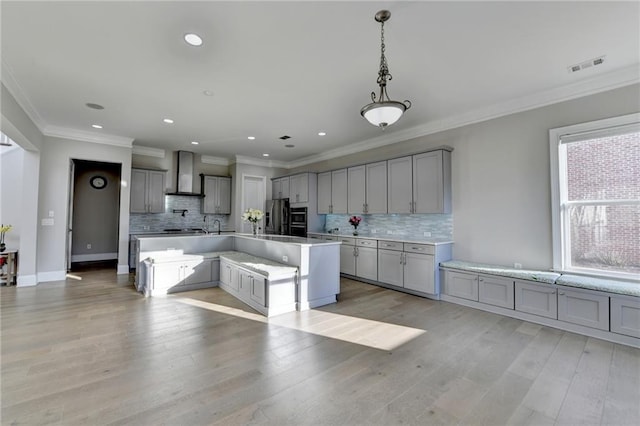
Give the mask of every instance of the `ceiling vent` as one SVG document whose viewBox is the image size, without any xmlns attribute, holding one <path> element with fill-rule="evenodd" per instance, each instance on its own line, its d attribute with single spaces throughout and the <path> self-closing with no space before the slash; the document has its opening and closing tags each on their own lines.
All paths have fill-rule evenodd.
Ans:
<svg viewBox="0 0 640 426">
<path fill-rule="evenodd" d="M 600 57 L 599 57 L 577 64 L 568 67 L 568 72 L 571 73 L 577 72 L 594 66 L 600 65 L 604 63 L 605 56 L 604 55 Z"/>
<path fill-rule="evenodd" d="M 291 138 L 291 136 L 285 135 L 283 137 L 282 135 L 279 139 L 283 140 L 287 140 Z"/>
</svg>

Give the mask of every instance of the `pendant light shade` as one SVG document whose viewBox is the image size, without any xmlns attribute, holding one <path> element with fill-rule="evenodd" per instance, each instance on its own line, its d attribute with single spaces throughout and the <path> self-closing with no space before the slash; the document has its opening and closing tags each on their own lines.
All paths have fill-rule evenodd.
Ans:
<svg viewBox="0 0 640 426">
<path fill-rule="evenodd" d="M 386 90 L 387 81 L 393 79 L 389 72 L 387 61 L 385 55 L 384 30 L 384 22 L 388 20 L 391 15 L 389 11 L 382 10 L 375 14 L 375 20 L 381 23 L 381 51 L 380 68 L 378 74 L 377 82 L 379 86 L 379 94 L 376 101 L 376 96 L 375 91 L 371 93 L 372 102 L 361 109 L 361 115 L 369 122 L 374 125 L 383 129 L 399 120 L 405 111 L 411 107 L 411 102 L 407 100 L 403 102 L 390 100 Z"/>
</svg>

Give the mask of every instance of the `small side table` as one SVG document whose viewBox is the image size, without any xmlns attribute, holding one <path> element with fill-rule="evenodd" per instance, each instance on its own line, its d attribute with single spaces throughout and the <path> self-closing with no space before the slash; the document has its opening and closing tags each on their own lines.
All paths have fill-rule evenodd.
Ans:
<svg viewBox="0 0 640 426">
<path fill-rule="evenodd" d="M 16 285 L 17 283 L 18 250 L 14 249 L 7 249 L 0 253 L 0 258 L 4 259 L 1 262 L 3 263 L 0 269 L 0 284 L 7 285 Z"/>
</svg>

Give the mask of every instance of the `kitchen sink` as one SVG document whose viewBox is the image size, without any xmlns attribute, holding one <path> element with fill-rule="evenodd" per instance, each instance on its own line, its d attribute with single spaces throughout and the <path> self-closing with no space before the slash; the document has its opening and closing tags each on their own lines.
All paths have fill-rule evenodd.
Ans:
<svg viewBox="0 0 640 426">
<path fill-rule="evenodd" d="M 163 230 L 163 232 L 172 233 L 204 233 L 204 231 L 200 228 L 168 228 Z"/>
</svg>

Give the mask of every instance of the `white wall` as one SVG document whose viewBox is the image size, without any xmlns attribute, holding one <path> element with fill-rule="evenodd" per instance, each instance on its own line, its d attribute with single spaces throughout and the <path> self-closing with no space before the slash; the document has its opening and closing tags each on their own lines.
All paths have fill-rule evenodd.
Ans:
<svg viewBox="0 0 640 426">
<path fill-rule="evenodd" d="M 307 170 L 323 171 L 420 152 L 442 145 L 452 146 L 452 174 L 454 255 L 456 259 L 512 266 L 514 262 L 522 263 L 524 267 L 547 269 L 552 267 L 550 170 L 548 129 L 640 111 L 640 85 L 633 85 L 500 118 L 422 137 L 392 145 L 303 167 L 291 172 Z"/>
<path fill-rule="evenodd" d="M 21 226 L 22 194 L 22 185 L 21 181 L 23 170 L 24 150 L 18 146 L 14 146 L 11 150 L 0 153 L 0 224 L 8 225 L 12 225 L 13 229 L 6 233 L 5 238 L 5 242 L 9 248 L 19 248 Z"/>
<path fill-rule="evenodd" d="M 123 184 L 120 194 L 120 205 L 118 247 L 118 273 L 128 273 L 129 212 L 130 196 L 129 184 L 131 172 L 131 148 L 53 138 L 47 137 L 41 153 L 40 182 L 38 212 L 38 221 L 49 216 L 50 211 L 54 211 L 54 226 L 39 226 L 38 235 L 37 262 L 38 281 L 47 281 L 64 279 L 66 269 L 65 254 L 69 189 L 69 175 L 70 159 L 76 159 L 120 163 L 122 167 L 122 178 Z"/>
</svg>

